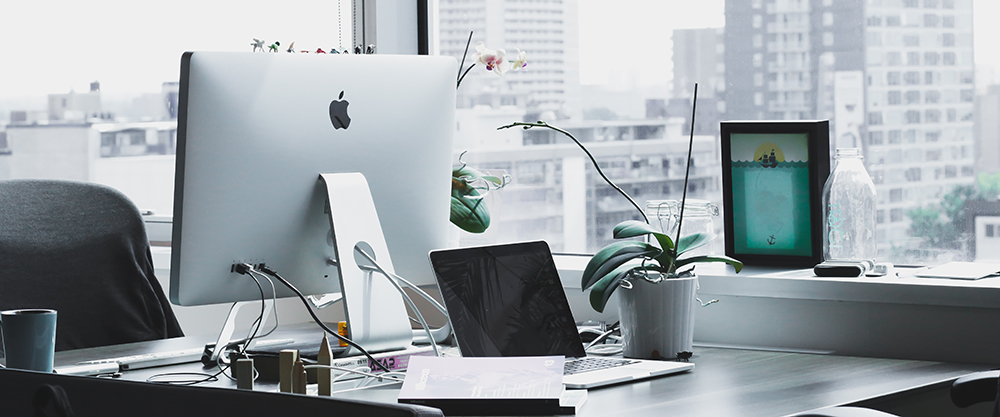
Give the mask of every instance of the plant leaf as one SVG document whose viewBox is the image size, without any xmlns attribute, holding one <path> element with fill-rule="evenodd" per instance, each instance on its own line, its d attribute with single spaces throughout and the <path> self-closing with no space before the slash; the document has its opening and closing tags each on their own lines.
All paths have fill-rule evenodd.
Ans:
<svg viewBox="0 0 1000 417">
<path fill-rule="evenodd" d="M 677 244 L 677 256 L 694 249 L 698 248 L 707 244 L 715 238 L 717 234 L 711 233 L 695 233 L 682 237 Z"/>
<path fill-rule="evenodd" d="M 699 263 L 722 262 L 728 263 L 734 267 L 736 272 L 739 273 L 743 266 L 742 262 L 730 257 L 721 255 L 710 256 L 706 256 L 695 256 L 677 260 L 675 266 L 678 267 L 689 264 Z"/>
<path fill-rule="evenodd" d="M 622 280 L 634 269 L 640 268 L 639 264 L 635 263 L 621 265 L 599 279 L 594 285 L 590 293 L 590 302 L 595 311 L 602 312 L 614 291 L 619 287 Z"/>
<path fill-rule="evenodd" d="M 620 222 L 614 229 L 613 236 L 616 239 L 635 237 L 652 234 L 660 245 L 663 250 L 669 250 L 673 248 L 673 242 L 668 235 L 661 233 L 654 227 L 644 222 L 633 220 Z"/>
<path fill-rule="evenodd" d="M 490 226 L 490 214 L 487 206 L 481 197 L 478 191 L 472 188 L 467 188 L 463 190 L 453 185 L 451 198 L 450 221 L 461 229 L 471 233 L 482 233 Z"/>
<path fill-rule="evenodd" d="M 647 223 L 635 220 L 627 220 L 616 225 L 613 230 L 613 238 L 618 239 L 641 236 L 652 233 L 658 233 L 658 230 L 657 230 Z"/>
<path fill-rule="evenodd" d="M 659 248 L 644 242 L 630 241 L 622 241 L 612 243 L 598 251 L 591 259 L 586 267 L 582 276 L 581 287 L 584 291 L 589 288 L 605 275 L 631 260 L 638 258 L 653 258 L 663 251 Z"/>
</svg>

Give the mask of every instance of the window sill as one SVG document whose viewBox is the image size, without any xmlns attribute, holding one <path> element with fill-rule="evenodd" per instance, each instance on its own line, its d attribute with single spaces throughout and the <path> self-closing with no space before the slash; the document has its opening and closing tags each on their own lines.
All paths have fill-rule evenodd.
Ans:
<svg viewBox="0 0 1000 417">
<path fill-rule="evenodd" d="M 697 310 L 695 316 L 695 344 L 836 353 L 845 355 L 1000 364 L 1000 354 L 994 347 L 1000 344 L 1000 334 L 995 325 L 1000 317 L 1000 278 L 989 278 L 973 281 L 914 277 L 915 269 L 897 269 L 901 277 L 822 278 L 813 276 L 811 269 L 793 269 L 746 267 L 738 274 L 724 264 L 698 265 L 699 297 L 703 300 L 718 299 L 722 302 Z M 588 293 L 580 291 L 580 276 L 590 256 L 558 256 L 555 260 L 576 320 L 617 321 L 618 311 L 615 296 L 604 313 L 597 313 L 589 305 Z"/>
<path fill-rule="evenodd" d="M 883 303 L 957 307 L 1000 308 L 1000 276 L 975 280 L 964 280 L 915 277 L 918 268 L 897 268 L 898 277 L 878 277 L 832 278 L 816 277 L 811 269 L 793 269 L 770 267 L 746 266 L 738 275 L 731 266 L 719 263 L 698 265 L 699 293 L 734 296 L 831 301 Z M 568 289 L 580 289 L 580 278 L 590 256 L 556 255 L 555 259 L 564 287 Z"/>
</svg>

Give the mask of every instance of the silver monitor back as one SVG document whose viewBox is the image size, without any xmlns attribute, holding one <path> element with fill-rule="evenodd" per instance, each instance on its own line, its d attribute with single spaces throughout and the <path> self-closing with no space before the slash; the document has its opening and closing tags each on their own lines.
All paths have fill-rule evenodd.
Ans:
<svg viewBox="0 0 1000 417">
<path fill-rule="evenodd" d="M 189 52 L 182 55 L 171 267 L 170 300 L 184 306 L 260 299 L 259 291 L 253 281 L 230 271 L 235 262 L 266 263 L 308 295 L 340 291 L 337 270 L 327 260 L 336 259 L 323 185 L 317 180 L 320 173 L 360 172 L 367 178 L 396 273 L 421 284 L 434 282 L 425 254 L 447 245 L 452 137 L 454 129 L 456 61 L 449 57 L 411 56 Z M 331 109 L 344 106 L 348 103 L 348 119 Z M 279 289 L 279 296 L 291 296 L 292 292 Z M 341 254 L 342 259 L 353 260 L 354 254 Z"/>
</svg>

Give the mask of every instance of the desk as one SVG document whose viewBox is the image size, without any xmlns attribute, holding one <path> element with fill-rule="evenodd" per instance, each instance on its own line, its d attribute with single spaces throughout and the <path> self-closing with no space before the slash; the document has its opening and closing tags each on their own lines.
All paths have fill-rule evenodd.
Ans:
<svg viewBox="0 0 1000 417">
<path fill-rule="evenodd" d="M 692 372 L 644 381 L 590 390 L 587 401 L 577 415 L 581 417 L 659 415 L 682 416 L 783 416 L 823 407 L 850 404 L 879 397 L 902 396 L 915 392 L 943 387 L 962 375 L 988 369 L 985 365 L 853 357 L 800 353 L 703 347 L 696 346 L 693 361 L 697 366 Z M 56 365 L 67 365 L 82 360 L 126 354 L 136 354 L 164 349 L 177 349 L 202 345 L 212 337 L 186 337 L 181 338 L 56 353 Z M 184 364 L 166 367 L 144 369 L 124 373 L 123 379 L 143 381 L 151 375 L 169 372 L 201 372 L 201 364 Z M 380 388 L 341 394 L 340 398 L 395 402 L 397 388 Z M 235 383 L 224 378 L 207 386 L 235 387 Z M 258 389 L 276 390 L 275 384 L 258 384 Z M 281 329 L 271 337 L 277 338 L 288 337 Z M 290 326 L 296 331 L 302 331 L 300 326 Z"/>
</svg>

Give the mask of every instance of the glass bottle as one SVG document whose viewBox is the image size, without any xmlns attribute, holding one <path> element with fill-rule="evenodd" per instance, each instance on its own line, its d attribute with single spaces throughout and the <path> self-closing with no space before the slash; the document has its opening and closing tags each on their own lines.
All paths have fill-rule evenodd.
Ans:
<svg viewBox="0 0 1000 417">
<path fill-rule="evenodd" d="M 681 236 L 697 233 L 715 234 L 714 218 L 719 215 L 719 207 L 706 200 L 687 199 L 685 203 L 683 223 Z M 646 212 L 651 224 L 667 235 L 673 240 L 677 238 L 677 225 L 680 215 L 680 200 L 646 200 Z M 688 252 L 689 255 L 715 255 L 714 242 Z"/>
<path fill-rule="evenodd" d="M 836 164 L 824 187 L 823 194 L 824 220 L 823 261 L 840 261 L 863 262 L 873 265 L 876 255 L 876 193 L 874 183 L 863 165 L 861 151 L 857 148 L 837 148 L 835 156 Z"/>
</svg>

